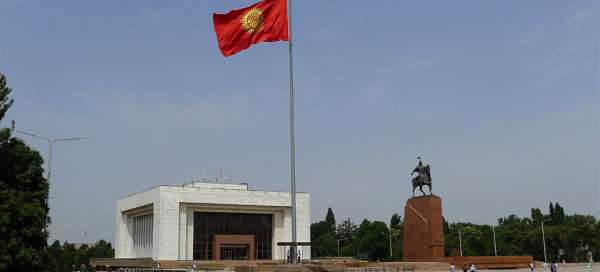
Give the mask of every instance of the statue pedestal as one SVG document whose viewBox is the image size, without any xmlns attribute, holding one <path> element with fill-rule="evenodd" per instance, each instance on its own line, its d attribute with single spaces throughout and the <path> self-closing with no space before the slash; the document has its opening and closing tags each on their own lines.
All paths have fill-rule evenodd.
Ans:
<svg viewBox="0 0 600 272">
<path fill-rule="evenodd" d="M 404 217 L 403 250 L 403 260 L 408 262 L 415 261 L 443 261 L 445 257 L 444 250 L 444 241 L 441 197 L 433 195 L 413 197 L 408 200 L 405 207 Z"/>
</svg>

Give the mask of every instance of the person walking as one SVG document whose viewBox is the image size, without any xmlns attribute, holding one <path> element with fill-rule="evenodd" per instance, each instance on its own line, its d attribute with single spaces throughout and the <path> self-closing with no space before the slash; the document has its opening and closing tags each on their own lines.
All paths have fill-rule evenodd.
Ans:
<svg viewBox="0 0 600 272">
<path fill-rule="evenodd" d="M 455 272 L 455 265 L 452 263 L 450 266 L 450 272 Z"/>
<path fill-rule="evenodd" d="M 471 264 L 470 268 L 470 272 L 476 272 L 477 270 L 474 264 Z"/>
<path fill-rule="evenodd" d="M 463 263 L 462 268 L 463 268 L 463 272 L 467 272 L 468 268 L 467 269 L 467 264 Z"/>
<path fill-rule="evenodd" d="M 531 272 L 534 272 L 535 268 L 535 266 L 534 262 L 531 262 L 529 266 L 530 266 L 530 268 Z"/>
</svg>

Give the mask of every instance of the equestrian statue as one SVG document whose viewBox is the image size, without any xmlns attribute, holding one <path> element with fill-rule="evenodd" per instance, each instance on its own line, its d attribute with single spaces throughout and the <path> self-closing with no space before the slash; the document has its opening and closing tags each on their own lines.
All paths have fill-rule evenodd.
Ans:
<svg viewBox="0 0 600 272">
<path fill-rule="evenodd" d="M 432 193 L 432 180 L 430 170 L 430 165 L 423 165 L 423 164 L 420 157 L 418 157 L 418 164 L 415 168 L 411 174 L 411 177 L 414 173 L 418 173 L 418 176 L 412 178 L 412 184 L 413 188 L 412 192 L 414 198 L 415 194 L 414 193 L 416 188 L 419 187 L 420 191 L 425 195 L 427 194 L 422 190 L 423 185 L 427 185 L 429 188 L 430 195 L 434 195 Z"/>
</svg>

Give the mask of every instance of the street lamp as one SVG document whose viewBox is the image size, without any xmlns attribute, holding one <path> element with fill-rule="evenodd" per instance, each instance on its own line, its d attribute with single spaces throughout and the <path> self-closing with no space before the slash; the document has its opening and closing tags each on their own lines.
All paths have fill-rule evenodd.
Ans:
<svg viewBox="0 0 600 272">
<path fill-rule="evenodd" d="M 495 256 L 497 256 L 497 251 L 496 240 L 495 229 L 495 225 L 492 225 L 493 234 L 494 250 Z"/>
<path fill-rule="evenodd" d="M 393 256 L 392 247 L 392 240 L 391 238 L 392 234 L 392 230 L 391 225 L 390 223 L 389 230 L 389 247 L 390 261 L 391 261 Z"/>
<path fill-rule="evenodd" d="M 26 132 L 14 129 L 14 122 L 13 125 L 13 131 L 19 133 L 34 137 L 40 139 L 44 140 L 48 142 L 49 149 L 48 158 L 48 170 L 46 179 L 49 184 L 50 182 L 52 168 L 53 146 L 54 143 L 63 142 L 70 142 L 82 140 L 86 140 L 95 138 L 95 136 L 89 137 L 84 137 L 62 138 L 52 139 L 50 138 L 41 136 Z"/>
<path fill-rule="evenodd" d="M 460 255 L 461 257 L 463 256 L 462 243 L 461 230 L 459 227 L 458 231 L 459 241 Z"/>
<path fill-rule="evenodd" d="M 391 260 L 392 257 L 392 252 L 391 235 L 391 225 L 388 232 L 389 244 L 389 254 L 390 254 L 389 256 Z M 381 231 L 383 232 L 380 232 L 381 235 L 385 235 L 385 232 Z"/>
<path fill-rule="evenodd" d="M 546 245 L 545 238 L 544 226 L 544 222 L 543 218 L 541 223 L 542 235 L 543 240 L 544 258 L 544 271 L 546 271 L 547 261 Z"/>
</svg>

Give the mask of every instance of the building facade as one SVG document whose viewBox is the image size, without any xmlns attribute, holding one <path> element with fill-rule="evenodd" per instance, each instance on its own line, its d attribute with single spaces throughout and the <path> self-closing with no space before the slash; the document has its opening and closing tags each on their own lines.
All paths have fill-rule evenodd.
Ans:
<svg viewBox="0 0 600 272">
<path fill-rule="evenodd" d="M 151 258 L 155 260 L 276 260 L 286 259 L 290 251 L 287 247 L 277 245 L 291 242 L 291 194 L 287 192 L 274 192 L 249 190 L 247 184 L 233 184 L 197 182 L 183 186 L 159 186 L 124 198 L 118 201 L 116 207 L 115 242 L 115 258 Z M 306 193 L 297 193 L 297 233 L 299 242 L 310 242 L 310 195 Z M 298 248 L 303 259 L 310 259 L 310 246 L 303 246 Z"/>
</svg>

